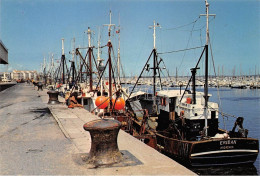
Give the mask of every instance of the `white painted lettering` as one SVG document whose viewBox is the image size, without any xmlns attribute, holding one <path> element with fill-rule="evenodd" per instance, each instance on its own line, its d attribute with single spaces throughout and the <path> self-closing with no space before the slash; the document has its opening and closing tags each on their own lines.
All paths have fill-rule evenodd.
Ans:
<svg viewBox="0 0 260 182">
<path fill-rule="evenodd" d="M 220 145 L 235 145 L 237 141 L 235 140 L 227 140 L 223 141 L 220 141 Z"/>
</svg>

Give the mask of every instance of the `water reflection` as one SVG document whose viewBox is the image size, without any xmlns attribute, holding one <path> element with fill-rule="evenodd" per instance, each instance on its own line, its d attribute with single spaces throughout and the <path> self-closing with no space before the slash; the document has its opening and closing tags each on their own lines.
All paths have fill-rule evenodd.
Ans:
<svg viewBox="0 0 260 182">
<path fill-rule="evenodd" d="M 224 176 L 255 176 L 260 175 L 258 169 L 259 167 L 257 161 L 253 164 L 244 164 L 238 165 L 240 164 L 235 165 L 223 166 L 216 166 L 198 167 L 193 167 L 181 160 L 172 156 L 166 155 L 182 165 L 189 169 L 195 173 L 200 176 Z M 258 167 L 258 168 L 256 167 L 257 165 Z"/>
<path fill-rule="evenodd" d="M 250 175 L 250 176 L 254 175 L 258 175 L 256 167 L 253 165 L 236 166 L 238 165 L 234 166 L 230 166 L 212 167 L 205 167 L 201 168 L 195 167 L 188 168 L 197 174 L 200 175 L 219 175 L 223 176 L 238 175 L 245 176 Z"/>
</svg>

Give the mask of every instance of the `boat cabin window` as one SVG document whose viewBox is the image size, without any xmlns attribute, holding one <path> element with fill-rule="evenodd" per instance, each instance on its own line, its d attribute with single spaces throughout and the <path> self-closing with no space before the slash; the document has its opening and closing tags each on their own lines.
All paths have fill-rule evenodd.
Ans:
<svg viewBox="0 0 260 182">
<path fill-rule="evenodd" d="M 107 97 L 108 96 L 108 92 L 103 92 L 103 95 Z"/>
<path fill-rule="evenodd" d="M 175 111 L 176 103 L 176 98 L 174 97 L 172 98 L 170 98 L 169 101 L 169 110 L 170 112 L 174 112 Z"/>
<path fill-rule="evenodd" d="M 211 111 L 211 119 L 215 119 L 216 117 L 216 111 Z"/>
<path fill-rule="evenodd" d="M 83 99 L 83 105 L 88 105 L 88 99 Z"/>
</svg>

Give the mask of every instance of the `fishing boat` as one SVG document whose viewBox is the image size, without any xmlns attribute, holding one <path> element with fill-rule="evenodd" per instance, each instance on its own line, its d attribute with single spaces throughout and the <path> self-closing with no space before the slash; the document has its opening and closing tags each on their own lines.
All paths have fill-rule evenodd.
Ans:
<svg viewBox="0 0 260 182">
<path fill-rule="evenodd" d="M 246 164 L 252 164 L 255 162 L 259 152 L 259 143 L 258 139 L 248 137 L 248 130 L 243 127 L 244 117 L 237 117 L 234 123 L 234 127 L 230 130 L 220 129 L 218 120 L 219 108 L 218 104 L 213 102 L 208 102 L 211 96 L 208 92 L 208 55 L 209 35 L 208 20 L 209 16 L 216 16 L 209 14 L 209 4 L 206 0 L 206 14 L 205 14 L 207 22 L 206 31 L 206 43 L 195 67 L 191 69 L 192 75 L 185 89 L 186 90 L 156 90 L 156 80 L 158 77 L 160 69 L 155 44 L 155 28 L 159 25 L 154 23 L 154 48 L 148 60 L 153 55 L 153 71 L 153 93 L 149 95 L 147 93 L 141 92 L 132 94 L 127 102 L 130 110 L 136 114 L 136 118 L 138 118 L 137 111 L 142 113 L 143 118 L 133 125 L 133 133 L 136 137 L 141 139 L 150 146 L 167 155 L 180 160 L 191 166 L 216 166 Z M 198 65 L 204 54 L 205 56 L 205 75 L 204 92 L 196 92 L 196 72 L 199 68 Z M 149 67 L 147 61 L 142 72 Z M 192 90 L 187 89 L 190 84 L 192 85 Z M 141 78 L 141 73 L 137 81 Z"/>
<path fill-rule="evenodd" d="M 158 108 L 159 112 L 157 121 L 158 125 L 155 132 L 158 149 L 166 154 L 182 160 L 192 166 L 209 166 L 220 165 L 243 164 L 254 163 L 257 157 L 259 149 L 258 139 L 248 137 L 248 130 L 243 128 L 243 118 L 239 116 L 236 120 L 233 129 L 229 131 L 218 128 L 218 104 L 213 102 L 208 102 L 207 116 L 205 116 L 205 101 L 204 93 L 200 92 L 180 92 L 176 90 L 174 91 L 157 91 Z M 208 93 L 208 100 L 211 95 Z M 238 129 L 236 132 L 236 126 Z"/>
<path fill-rule="evenodd" d="M 113 45 L 111 41 L 111 34 L 112 28 L 116 25 L 111 23 L 111 12 L 110 10 L 110 23 L 104 26 L 108 26 L 108 43 L 104 46 L 100 46 L 100 37 L 99 39 L 97 49 L 97 63 L 93 54 L 93 50 L 94 46 L 91 45 L 91 32 L 90 27 L 87 32 L 88 34 L 88 46 L 86 56 L 82 55 L 78 47 L 76 50 L 76 55 L 80 57 L 82 63 L 78 72 L 78 75 L 75 81 L 77 83 L 81 78 L 83 73 L 86 72 L 86 81 L 83 83 L 79 83 L 81 91 L 77 97 L 84 108 L 90 112 L 102 118 L 111 118 L 119 120 L 122 124 L 122 128 L 127 131 L 130 125 L 128 124 L 129 116 L 124 112 L 125 106 L 126 89 L 121 86 L 122 84 L 120 78 L 120 41 L 119 39 L 117 62 L 117 80 L 115 77 L 115 66 L 112 64 L 114 63 L 112 59 Z M 108 58 L 106 62 L 100 56 L 100 48 L 107 48 L 107 52 Z M 120 25 L 117 32 L 120 39 Z M 108 78 L 104 77 L 105 73 L 108 73 Z M 96 78 L 96 83 L 94 83 L 94 75 Z M 85 68 L 85 71 L 82 70 Z"/>
</svg>

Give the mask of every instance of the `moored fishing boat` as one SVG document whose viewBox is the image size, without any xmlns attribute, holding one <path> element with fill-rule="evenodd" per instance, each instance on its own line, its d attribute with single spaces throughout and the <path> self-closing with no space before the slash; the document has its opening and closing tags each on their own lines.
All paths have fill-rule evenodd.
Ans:
<svg viewBox="0 0 260 182">
<path fill-rule="evenodd" d="M 175 95 L 158 91 L 157 97 L 164 103 L 159 103 L 160 114 L 158 116 L 158 126 L 155 132 L 158 149 L 167 154 L 182 160 L 193 166 L 209 166 L 220 165 L 245 164 L 254 163 L 258 155 L 259 149 L 259 144 L 258 139 L 248 137 L 248 130 L 243 128 L 243 117 L 238 117 L 231 131 L 224 130 L 218 128 L 218 104 L 211 102 L 208 103 L 209 108 L 206 128 L 205 124 L 204 105 L 201 99 L 203 99 L 202 94 L 203 93 L 196 95 L 197 104 L 191 99 L 193 94 L 186 93 L 185 95 L 186 101 L 180 103 L 181 95 L 175 92 Z M 174 110 L 169 110 L 166 108 L 171 108 Z M 235 130 L 238 125 L 238 131 Z M 176 105 L 176 108 L 171 106 Z M 205 133 L 207 127 L 207 134 Z"/>
</svg>

